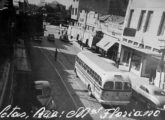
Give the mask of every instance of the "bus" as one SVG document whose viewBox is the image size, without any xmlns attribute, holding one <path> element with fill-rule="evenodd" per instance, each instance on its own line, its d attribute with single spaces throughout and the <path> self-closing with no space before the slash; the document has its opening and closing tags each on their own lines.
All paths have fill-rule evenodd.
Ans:
<svg viewBox="0 0 165 120">
<path fill-rule="evenodd" d="M 78 53 L 75 59 L 75 66 L 74 70 L 76 74 L 77 78 L 78 76 L 86 86 L 88 90 L 88 92 L 90 96 L 94 96 L 101 104 L 108 105 L 126 105 L 130 103 L 130 100 L 132 95 L 132 91 L 131 82 L 128 75 L 125 73 L 119 70 L 115 65 L 110 63 L 110 62 L 104 60 L 100 57 L 97 55 L 87 51 L 83 51 L 83 52 Z"/>
</svg>

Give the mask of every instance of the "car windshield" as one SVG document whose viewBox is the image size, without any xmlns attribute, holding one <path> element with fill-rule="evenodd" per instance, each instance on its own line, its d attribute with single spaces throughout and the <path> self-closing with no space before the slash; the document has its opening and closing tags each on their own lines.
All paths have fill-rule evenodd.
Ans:
<svg viewBox="0 0 165 120">
<path fill-rule="evenodd" d="M 154 95 L 163 96 L 165 96 L 165 92 L 163 91 L 154 91 Z"/>
</svg>

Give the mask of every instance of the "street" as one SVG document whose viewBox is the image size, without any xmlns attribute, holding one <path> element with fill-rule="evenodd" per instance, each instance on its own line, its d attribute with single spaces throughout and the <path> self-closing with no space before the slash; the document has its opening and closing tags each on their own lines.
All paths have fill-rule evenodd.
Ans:
<svg viewBox="0 0 165 120">
<path fill-rule="evenodd" d="M 30 51 L 31 53 L 32 75 L 32 79 L 33 81 L 42 80 L 46 80 L 50 82 L 51 83 L 52 93 L 54 99 L 57 106 L 57 110 L 59 113 L 59 115 L 57 115 L 58 119 L 64 120 L 69 118 L 73 120 L 73 119 L 94 120 L 101 120 L 99 119 L 110 120 L 108 119 L 115 120 L 149 120 L 153 119 L 154 120 L 163 120 L 163 116 L 161 114 L 157 117 L 136 117 L 132 115 L 129 117 L 120 117 L 116 116 L 113 112 L 115 110 L 116 106 L 102 106 L 96 99 L 89 96 L 88 93 L 87 89 L 84 85 L 79 78 L 77 78 L 74 72 L 74 68 L 75 58 L 76 54 L 81 51 L 81 50 L 77 42 L 74 41 L 70 43 L 63 42 L 58 39 L 55 40 L 55 42 L 56 43 L 47 41 L 47 40 L 46 36 L 50 33 L 54 33 L 56 38 L 59 38 L 57 27 L 53 26 L 47 26 L 47 30 L 41 43 L 36 42 L 32 41 L 32 46 Z M 126 110 L 128 113 L 132 111 L 132 112 L 139 111 L 146 111 L 147 109 L 140 103 L 133 99 L 132 99 L 130 104 L 129 105 L 124 107 L 120 107 L 120 111 L 124 114 Z M 84 111 L 84 114 L 78 115 L 82 109 L 80 109 L 81 107 L 90 109 L 90 112 L 86 115 Z M 55 48 L 58 48 L 57 60 L 55 61 L 54 55 L 55 53 Z M 114 109 L 107 115 L 105 109 Z M 74 115 L 69 112 L 78 111 Z"/>
</svg>

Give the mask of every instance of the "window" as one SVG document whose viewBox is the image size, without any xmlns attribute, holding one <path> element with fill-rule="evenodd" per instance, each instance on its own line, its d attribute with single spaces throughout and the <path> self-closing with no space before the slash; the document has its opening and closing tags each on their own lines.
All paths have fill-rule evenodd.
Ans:
<svg viewBox="0 0 165 120">
<path fill-rule="evenodd" d="M 140 87 L 144 92 L 149 93 L 148 89 L 143 86 L 140 86 Z"/>
<path fill-rule="evenodd" d="M 108 90 L 112 90 L 114 86 L 114 82 L 110 81 L 108 83 L 107 81 L 104 85 L 104 89 Z"/>
<path fill-rule="evenodd" d="M 74 8 L 72 8 L 72 15 L 74 15 Z"/>
<path fill-rule="evenodd" d="M 149 46 L 145 46 L 145 49 L 151 50 L 151 47 Z"/>
<path fill-rule="evenodd" d="M 131 22 L 134 11 L 135 10 L 130 10 L 130 13 L 127 25 L 127 27 L 130 27 Z"/>
<path fill-rule="evenodd" d="M 134 42 L 133 45 L 137 46 L 138 44 L 138 42 Z"/>
<path fill-rule="evenodd" d="M 130 44 L 134 42 L 131 40 L 129 40 L 128 43 L 130 43 Z"/>
<path fill-rule="evenodd" d="M 115 82 L 115 89 L 117 90 L 121 90 L 122 88 L 122 82 Z"/>
<path fill-rule="evenodd" d="M 159 35 L 163 35 L 165 30 L 165 12 L 163 12 L 163 13 L 159 27 L 158 34 Z"/>
<path fill-rule="evenodd" d="M 76 9 L 75 7 L 75 15 L 77 15 L 78 11 L 77 7 Z"/>
<path fill-rule="evenodd" d="M 124 84 L 124 90 L 131 90 L 131 84 L 126 82 Z"/>
<path fill-rule="evenodd" d="M 160 52 L 160 50 L 155 48 L 153 48 L 153 51 L 156 52 Z"/>
<path fill-rule="evenodd" d="M 148 31 L 150 27 L 151 21 L 153 15 L 153 11 L 149 11 L 147 15 L 147 17 L 144 28 L 144 32 Z"/>
<path fill-rule="evenodd" d="M 144 48 L 144 44 L 139 44 L 140 49 L 141 48 Z"/>
<path fill-rule="evenodd" d="M 154 91 L 154 95 L 163 96 L 165 96 L 165 92 L 163 91 Z"/>
<path fill-rule="evenodd" d="M 127 39 L 124 38 L 123 41 L 126 42 L 127 42 Z"/>
<path fill-rule="evenodd" d="M 138 24 L 137 29 L 138 30 L 140 30 L 142 28 L 142 24 L 144 20 L 144 16 L 146 12 L 147 11 L 142 10 L 140 15 Z"/>
</svg>

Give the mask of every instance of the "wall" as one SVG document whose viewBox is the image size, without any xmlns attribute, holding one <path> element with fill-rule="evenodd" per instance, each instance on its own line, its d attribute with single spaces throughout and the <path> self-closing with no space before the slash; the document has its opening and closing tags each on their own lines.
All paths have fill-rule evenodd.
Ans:
<svg viewBox="0 0 165 120">
<path fill-rule="evenodd" d="M 165 35 L 161 36 L 159 36 L 157 35 L 160 24 L 162 14 L 165 12 L 165 1 L 163 0 L 132 0 L 131 4 L 130 5 L 128 11 L 127 9 L 127 14 L 125 20 L 125 27 L 127 27 L 128 21 L 128 19 L 130 15 L 130 9 L 133 9 L 134 11 L 130 25 L 130 28 L 133 28 L 137 30 L 137 32 L 134 40 L 140 43 L 143 42 L 143 44 L 148 45 L 146 46 L 151 46 L 153 50 L 153 48 L 160 49 L 160 44 L 161 44 L 159 40 L 160 39 L 164 38 Z M 153 11 L 153 15 L 150 23 L 150 27 L 148 31 L 144 32 L 143 29 L 145 26 L 145 24 L 147 16 L 148 11 Z M 140 16 L 142 10 L 144 10 L 146 11 L 142 25 L 142 29 L 140 30 L 138 30 L 137 29 Z"/>
</svg>

